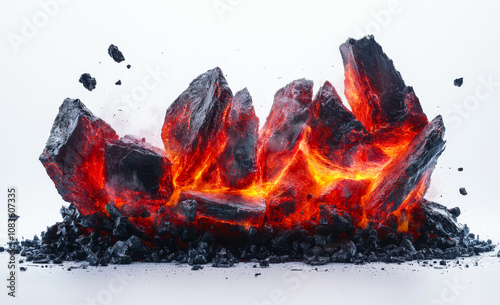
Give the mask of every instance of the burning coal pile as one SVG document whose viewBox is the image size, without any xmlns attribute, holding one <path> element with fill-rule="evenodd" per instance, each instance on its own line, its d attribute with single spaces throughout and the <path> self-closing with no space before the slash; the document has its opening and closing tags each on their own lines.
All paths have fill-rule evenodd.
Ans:
<svg viewBox="0 0 500 305">
<path fill-rule="evenodd" d="M 23 250 L 29 261 L 87 261 L 92 265 L 122 264 L 134 261 L 170 262 L 174 261 L 196 265 L 209 263 L 217 267 L 228 267 L 240 261 L 260 261 L 261 265 L 297 260 L 312 264 L 339 262 L 361 263 L 378 261 L 393 262 L 433 258 L 452 259 L 493 250 L 493 244 L 475 238 L 466 225 L 458 224 L 459 208 L 450 209 L 424 199 L 434 167 L 445 146 L 444 136 L 445 130 L 441 116 L 428 121 L 412 88 L 406 85 L 391 61 L 372 37 L 368 36 L 359 40 L 350 39 L 340 46 L 345 68 L 345 95 L 352 111 L 345 107 L 334 87 L 327 81 L 313 97 L 313 82 L 305 79 L 296 80 L 276 92 L 270 114 L 261 129 L 249 93 L 245 88 L 233 95 L 220 69 L 216 68 L 198 76 L 167 110 L 162 130 L 163 150 L 131 136 L 119 137 L 110 125 L 97 117 L 78 99 L 66 99 L 61 106 L 40 159 L 60 194 L 71 206 L 61 208 L 63 221 L 48 228 L 41 241 L 28 241 Z"/>
</svg>

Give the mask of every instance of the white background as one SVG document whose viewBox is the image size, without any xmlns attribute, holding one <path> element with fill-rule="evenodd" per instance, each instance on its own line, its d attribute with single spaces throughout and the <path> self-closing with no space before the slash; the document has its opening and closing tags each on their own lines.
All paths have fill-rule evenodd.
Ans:
<svg viewBox="0 0 500 305">
<path fill-rule="evenodd" d="M 459 219 L 484 239 L 500 240 L 498 176 L 500 172 L 498 158 L 500 121 L 497 116 L 500 111 L 500 44 L 498 36 L 500 3 L 493 1 L 269 1 L 260 0 L 150 1 L 42 0 L 38 1 L 8 1 L 0 12 L 0 144 L 0 197 L 5 203 L 7 186 L 17 186 L 19 194 L 19 235 L 29 238 L 60 219 L 58 211 L 63 202 L 38 159 L 43 149 L 59 106 L 66 97 L 80 98 L 93 113 L 108 122 L 120 135 L 133 134 L 161 147 L 160 133 L 165 110 L 196 76 L 218 65 L 222 69 L 234 93 L 245 87 L 249 88 L 262 126 L 272 104 L 274 92 L 293 80 L 304 77 L 314 81 L 316 91 L 325 80 L 331 81 L 339 93 L 343 92 L 343 66 L 338 47 L 349 37 L 359 38 L 364 34 L 373 33 L 404 78 L 406 84 L 413 86 L 429 119 L 441 113 L 447 126 L 447 148 L 439 160 L 427 197 L 451 207 L 459 206 L 463 212 Z M 89 93 L 77 80 L 84 71 L 97 78 L 97 88 Z M 113 42 L 124 52 L 127 61 L 117 64 L 107 55 L 107 48 Z M 6 207 L 6 203 L 0 205 L 0 243 L 6 238 Z M 453 86 L 453 79 L 464 76 L 464 85 L 460 88 Z M 470 195 L 463 196 L 457 191 L 465 186 Z M 113 85 L 120 78 L 123 86 Z M 464 172 L 458 172 L 457 167 L 464 167 Z M 44 9 L 43 3 L 53 3 Z M 150 71 L 162 71 L 160 76 Z"/>
</svg>

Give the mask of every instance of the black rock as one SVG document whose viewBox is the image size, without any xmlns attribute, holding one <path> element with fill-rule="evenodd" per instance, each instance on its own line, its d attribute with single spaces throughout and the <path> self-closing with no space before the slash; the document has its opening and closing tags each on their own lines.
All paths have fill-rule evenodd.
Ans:
<svg viewBox="0 0 500 305">
<path fill-rule="evenodd" d="M 380 220 L 396 210 L 403 202 L 408 195 L 419 183 L 424 182 L 426 189 L 430 182 L 430 175 L 434 169 L 438 158 L 444 150 L 445 146 L 444 134 L 445 129 L 441 115 L 432 120 L 409 144 L 405 152 L 392 160 L 384 169 L 381 173 L 382 180 L 377 185 L 368 197 L 365 208 L 368 215 L 376 215 L 375 220 Z"/>
<path fill-rule="evenodd" d="M 108 54 L 112 57 L 115 62 L 119 63 L 125 60 L 125 59 L 121 51 L 119 51 L 118 47 L 112 44 L 111 44 L 108 49 Z"/>
<path fill-rule="evenodd" d="M 373 162 L 382 161 L 386 158 L 385 154 L 378 148 L 374 145 L 368 143 L 368 132 L 364 127 L 344 105 L 340 97 L 331 83 L 327 81 L 319 90 L 314 98 L 310 109 L 311 115 L 308 124 L 311 131 L 307 133 L 307 138 L 308 146 L 324 158 L 335 164 L 341 165 L 343 167 L 349 167 L 359 160 L 355 159 L 355 151 L 364 151 L 363 156 L 363 161 L 365 164 Z"/>
<path fill-rule="evenodd" d="M 353 242 L 349 240 L 350 241 L 344 241 L 341 246 L 341 248 L 338 252 L 334 253 L 331 257 L 332 262 L 341 262 L 343 263 L 350 262 L 350 260 L 356 253 L 356 246 Z"/>
<path fill-rule="evenodd" d="M 301 139 L 305 137 L 305 132 L 310 115 L 310 106 L 312 102 L 313 82 L 305 79 L 299 79 L 278 90 L 275 94 L 273 105 L 264 125 L 259 133 L 259 151 L 258 156 L 259 164 L 263 164 L 261 176 L 264 182 L 273 181 L 281 174 L 283 169 L 288 166 L 291 160 L 297 153 Z"/>
<path fill-rule="evenodd" d="M 83 84 L 83 85 L 87 90 L 91 91 L 96 88 L 96 83 L 97 85 L 96 79 L 92 77 L 89 73 L 85 73 L 80 76 L 79 82 Z"/>
<path fill-rule="evenodd" d="M 466 195 L 468 194 L 465 188 L 463 187 L 459 189 L 460 194 L 465 196 Z"/>
<path fill-rule="evenodd" d="M 121 80 L 117 80 L 119 81 L 115 82 L 115 85 L 121 85 L 122 84 Z"/>
<path fill-rule="evenodd" d="M 200 265 L 196 264 L 192 266 L 191 270 L 197 271 L 203 269 L 204 267 Z"/>
<path fill-rule="evenodd" d="M 375 41 L 374 37 L 370 35 L 357 40 L 351 38 L 341 45 L 340 49 L 345 69 L 345 74 L 349 76 L 345 83 L 346 87 L 346 97 L 354 114 L 361 122 L 368 131 L 376 131 L 389 125 L 394 126 L 404 122 L 409 123 L 416 129 L 421 129 L 427 124 L 427 119 L 415 94 L 412 87 L 406 86 L 400 74 L 395 68 L 393 62 L 384 52 L 381 46 Z"/>
<path fill-rule="evenodd" d="M 200 254 L 199 254 L 197 255 L 196 255 L 193 262 L 195 262 L 193 263 L 199 265 L 203 264 L 207 264 L 207 260 L 205 256 Z"/>
<path fill-rule="evenodd" d="M 164 156 L 162 151 L 149 145 L 145 142 L 137 139 L 131 136 L 126 136 L 106 144 L 105 149 L 105 175 L 108 183 L 117 189 L 144 192 L 156 195 L 160 188 L 160 179 L 168 177 L 162 181 L 168 182 L 164 186 L 165 193 L 161 195 L 163 199 L 168 201 L 173 188 L 171 180 L 171 162 Z"/>
<path fill-rule="evenodd" d="M 122 216 L 117 218 L 116 218 L 114 222 L 113 232 L 113 236 L 120 240 L 125 240 L 129 238 L 130 234 L 128 230 L 130 223 L 127 217 Z"/>
<path fill-rule="evenodd" d="M 442 260 L 439 262 L 440 265 L 445 266 L 447 265 L 446 261 Z"/>
<path fill-rule="evenodd" d="M 461 87 L 463 83 L 463 76 L 462 78 L 458 78 L 454 80 L 454 85 L 458 87 Z"/>
<path fill-rule="evenodd" d="M 257 162 L 256 158 L 258 134 L 259 120 L 255 113 L 252 103 L 252 98 L 246 88 L 237 92 L 232 100 L 228 120 L 228 126 L 226 130 L 227 139 L 224 151 L 218 157 L 216 162 L 222 183 L 226 186 L 239 189 L 247 187 L 254 182 L 257 177 Z"/>
<path fill-rule="evenodd" d="M 461 166 L 460 168 L 459 166 L 458 171 L 460 171 L 460 172 L 464 170 Z"/>
<path fill-rule="evenodd" d="M 177 160 L 178 173 L 176 184 L 180 186 L 192 183 L 203 168 L 213 160 L 209 159 L 219 154 L 218 150 L 224 146 L 225 137 L 223 136 L 231 102 L 233 95 L 220 68 L 215 68 L 199 76 L 191 82 L 188 88 L 171 104 L 166 113 L 161 135 L 167 155 L 170 160 Z"/>
<path fill-rule="evenodd" d="M 20 271 L 23 272 L 25 272 L 27 269 L 27 267 L 20 267 Z"/>
<path fill-rule="evenodd" d="M 198 212 L 198 204 L 196 200 L 191 199 L 187 199 L 180 202 L 180 206 L 183 213 L 185 215 L 189 222 L 193 222 L 196 218 L 196 216 Z"/>
<path fill-rule="evenodd" d="M 126 69 L 130 69 L 131 67 L 131 65 L 129 63 L 126 67 L 128 68 Z"/>
<path fill-rule="evenodd" d="M 259 262 L 259 266 L 263 268 L 269 267 L 269 261 L 267 260 L 260 260 Z"/>
<path fill-rule="evenodd" d="M 0 252 L 4 252 L 5 250 L 5 248 L 4 247 L 0 247 Z"/>
<path fill-rule="evenodd" d="M 122 214 L 113 202 L 109 202 L 105 207 L 107 211 L 110 215 L 111 218 L 114 219 L 122 216 Z"/>
<path fill-rule="evenodd" d="M 55 264 L 62 264 L 63 260 L 61 258 L 57 258 L 53 260 L 52 263 Z"/>
<path fill-rule="evenodd" d="M 453 215 L 453 216 L 458 217 L 461 215 L 461 211 L 459 207 L 455 207 L 447 210 Z"/>
<path fill-rule="evenodd" d="M 196 215 L 206 217 L 210 217 L 216 220 L 238 222 L 243 221 L 253 225 L 260 225 L 263 220 L 266 207 L 264 201 L 262 200 L 251 197 L 248 198 L 240 195 L 218 194 L 206 193 L 190 191 L 181 193 L 179 200 L 180 209 L 185 213 L 187 212 L 191 216 Z M 194 201 L 198 204 L 194 205 L 193 201 Z M 192 200 L 190 201 L 186 202 L 186 200 Z"/>
<path fill-rule="evenodd" d="M 109 202 L 109 198 L 97 181 L 105 178 L 100 171 L 91 172 L 81 169 L 94 169 L 94 159 L 104 159 L 104 151 L 107 141 L 117 138 L 116 132 L 105 122 L 94 115 L 80 100 L 67 98 L 59 108 L 59 112 L 55 119 L 45 148 L 39 158 L 63 199 L 68 202 L 77 203 L 79 209 L 87 215 L 97 211 L 99 204 L 105 205 Z M 87 178 L 90 173 L 92 179 Z"/>
<path fill-rule="evenodd" d="M 139 237 L 133 235 L 126 241 L 127 245 L 127 247 L 132 257 L 141 258 L 147 253 L 150 252 Z"/>
</svg>

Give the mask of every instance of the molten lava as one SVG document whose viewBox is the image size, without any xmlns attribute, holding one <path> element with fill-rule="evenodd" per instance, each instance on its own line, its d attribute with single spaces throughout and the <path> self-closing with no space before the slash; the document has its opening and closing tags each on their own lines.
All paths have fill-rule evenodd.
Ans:
<svg viewBox="0 0 500 305">
<path fill-rule="evenodd" d="M 216 68 L 198 76 L 167 110 L 161 136 L 164 144 L 164 151 L 128 136 L 120 139 L 109 125 L 93 115 L 79 100 L 66 99 L 61 107 L 45 149 L 40 159 L 64 200 L 73 203 L 84 214 L 110 215 L 110 207 L 115 208 L 142 232 L 150 236 L 160 236 L 184 227 L 211 231 L 217 235 L 230 236 L 236 226 L 245 230 L 287 230 L 297 226 L 307 228 L 315 226 L 341 234 L 371 223 L 377 227 L 386 226 L 389 221 L 397 223 L 398 231 L 417 233 L 422 223 L 420 208 L 426 203 L 423 197 L 429 185 L 430 177 L 439 156 L 444 148 L 444 126 L 440 116 L 429 123 L 412 88 L 406 85 L 392 63 L 371 36 L 358 40 L 350 39 L 340 47 L 345 67 L 345 94 L 352 111 L 345 107 L 333 86 L 327 81 L 313 97 L 313 81 L 302 79 L 294 81 L 277 92 L 268 118 L 260 131 L 250 95 L 246 89 L 233 95 L 220 69 Z"/>
</svg>

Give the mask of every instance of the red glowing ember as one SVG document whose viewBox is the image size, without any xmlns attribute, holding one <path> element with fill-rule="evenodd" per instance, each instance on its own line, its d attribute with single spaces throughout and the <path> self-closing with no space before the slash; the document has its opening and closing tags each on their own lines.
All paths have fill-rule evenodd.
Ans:
<svg viewBox="0 0 500 305">
<path fill-rule="evenodd" d="M 250 230 L 288 230 L 300 224 L 305 228 L 313 226 L 340 233 L 373 224 L 377 229 L 396 222 L 398 231 L 418 234 L 424 225 L 422 208 L 428 203 L 423 199 L 438 157 L 444 149 L 444 127 L 440 115 L 429 123 L 412 88 L 406 85 L 391 61 L 371 36 L 358 40 L 350 39 L 340 47 L 345 67 L 345 95 L 352 111 L 345 106 L 332 84 L 327 82 L 313 96 L 313 82 L 305 79 L 296 80 L 276 92 L 270 114 L 260 130 L 249 92 L 245 89 L 233 95 L 220 69 L 216 68 L 198 76 L 167 110 L 161 136 L 164 144 L 164 151 L 129 136 L 120 139 L 110 126 L 95 116 L 78 100 L 66 99 L 60 109 L 45 149 L 40 159 L 64 200 L 73 203 L 84 216 L 94 214 L 109 217 L 115 208 L 144 234 L 151 236 L 163 236 L 167 225 L 170 231 L 183 226 L 208 231 L 220 236 L 231 236 L 234 227 Z"/>
</svg>

